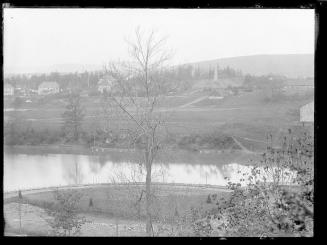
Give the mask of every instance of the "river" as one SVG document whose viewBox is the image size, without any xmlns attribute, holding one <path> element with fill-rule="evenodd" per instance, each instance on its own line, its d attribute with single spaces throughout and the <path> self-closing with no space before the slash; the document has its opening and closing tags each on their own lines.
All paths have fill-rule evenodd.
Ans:
<svg viewBox="0 0 327 245">
<path fill-rule="evenodd" d="M 143 182 L 145 179 L 145 167 L 138 163 L 140 160 L 136 153 L 132 159 L 131 154 L 127 154 L 123 152 L 116 152 L 105 156 L 97 155 L 50 154 L 39 155 L 35 154 L 4 154 L 4 192 L 9 191 L 69 185 L 80 184 Z M 207 154 L 198 154 L 194 158 L 191 153 L 184 157 L 179 156 L 168 161 L 162 161 L 154 163 L 152 173 L 152 181 L 156 182 L 171 183 L 196 184 L 201 184 L 225 186 L 228 181 L 226 177 L 235 182 L 238 182 L 245 172 L 249 172 L 251 168 L 246 160 L 240 165 L 240 159 L 248 159 L 248 155 L 245 156 L 239 155 L 235 158 L 227 157 L 217 153 L 210 156 Z M 216 162 L 212 159 L 218 158 Z M 234 162 L 236 158 L 238 163 Z"/>
</svg>

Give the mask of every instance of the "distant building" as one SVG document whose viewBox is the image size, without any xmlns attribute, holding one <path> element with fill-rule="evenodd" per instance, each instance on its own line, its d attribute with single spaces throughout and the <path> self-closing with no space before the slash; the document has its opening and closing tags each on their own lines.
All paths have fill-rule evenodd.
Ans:
<svg viewBox="0 0 327 245">
<path fill-rule="evenodd" d="M 314 121 L 314 101 L 313 101 L 310 103 L 305 105 L 300 108 L 300 122 L 305 123 L 313 123 Z"/>
<path fill-rule="evenodd" d="M 287 80 L 283 88 L 283 92 L 288 95 L 299 94 L 304 94 L 309 91 L 313 91 L 314 89 L 314 82 L 313 78 L 309 78 L 307 79 L 291 79 Z"/>
<path fill-rule="evenodd" d="M 217 81 L 218 81 L 218 73 L 219 75 L 218 70 L 218 65 L 214 71 L 214 80 Z"/>
<path fill-rule="evenodd" d="M 54 94 L 59 93 L 60 90 L 59 85 L 57 82 L 43 82 L 39 85 L 38 90 L 38 94 L 41 95 Z"/>
<path fill-rule="evenodd" d="M 102 93 L 106 91 L 108 92 L 112 90 L 113 88 L 114 82 L 114 78 L 111 77 L 111 76 L 107 76 L 102 78 L 98 81 L 97 88 L 98 86 L 98 91 Z"/>
<path fill-rule="evenodd" d="M 10 84 L 5 84 L 4 87 L 4 96 L 10 96 L 14 95 L 14 87 Z"/>
<path fill-rule="evenodd" d="M 212 95 L 225 97 L 233 94 L 233 88 L 237 88 L 242 86 L 244 81 L 245 80 L 240 77 L 229 78 L 219 77 L 218 71 L 218 67 L 214 73 L 214 78 L 212 79 L 203 79 L 196 81 L 196 82 L 192 87 L 193 90 L 198 90 L 203 91 L 212 92 Z"/>
<path fill-rule="evenodd" d="M 213 87 L 221 89 L 225 89 L 235 87 L 240 87 L 243 85 L 244 81 L 245 80 L 240 77 L 225 77 L 219 76 L 219 67 L 217 64 L 217 66 L 214 70 L 214 75 L 213 80 L 214 84 Z"/>
</svg>

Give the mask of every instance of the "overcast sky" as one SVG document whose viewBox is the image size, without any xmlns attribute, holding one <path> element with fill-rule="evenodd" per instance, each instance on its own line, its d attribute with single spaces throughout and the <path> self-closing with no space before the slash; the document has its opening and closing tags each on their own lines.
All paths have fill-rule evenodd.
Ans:
<svg viewBox="0 0 327 245">
<path fill-rule="evenodd" d="M 109 60 L 126 59 L 127 53 L 124 37 L 131 35 L 137 26 L 147 29 L 157 29 L 160 35 L 168 36 L 168 46 L 175 51 L 174 64 L 184 63 L 228 57 L 261 54 L 291 54 L 314 53 L 314 10 L 242 10 L 210 9 L 204 10 L 170 9 L 166 10 L 138 9 L 4 9 L 4 68 L 37 67 L 71 63 L 100 65 Z"/>
</svg>

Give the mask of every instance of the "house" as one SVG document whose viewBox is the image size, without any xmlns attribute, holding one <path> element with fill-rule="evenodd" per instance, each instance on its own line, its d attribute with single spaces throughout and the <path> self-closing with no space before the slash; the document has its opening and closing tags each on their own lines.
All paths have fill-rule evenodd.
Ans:
<svg viewBox="0 0 327 245">
<path fill-rule="evenodd" d="M 43 95 L 59 93 L 60 90 L 59 85 L 57 82 L 43 82 L 39 85 L 38 89 L 38 93 L 39 95 Z"/>
<path fill-rule="evenodd" d="M 14 95 L 14 87 L 10 84 L 5 84 L 4 87 L 4 96 L 10 96 Z"/>
<path fill-rule="evenodd" d="M 102 78 L 98 81 L 97 87 L 99 88 L 97 90 L 102 93 L 106 91 L 107 92 L 111 91 L 113 88 L 114 84 L 114 80 L 111 76 L 107 76 Z"/>
<path fill-rule="evenodd" d="M 310 103 L 305 105 L 300 108 L 300 122 L 305 123 L 313 123 L 314 121 L 314 101 L 313 101 Z"/>
</svg>

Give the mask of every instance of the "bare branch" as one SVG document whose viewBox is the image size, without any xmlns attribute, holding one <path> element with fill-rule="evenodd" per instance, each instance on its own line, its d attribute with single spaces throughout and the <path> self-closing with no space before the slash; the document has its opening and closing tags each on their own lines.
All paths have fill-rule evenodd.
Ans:
<svg viewBox="0 0 327 245">
<path fill-rule="evenodd" d="M 160 78 L 165 64 L 171 56 L 164 48 L 166 38 L 157 39 L 154 30 L 145 35 L 138 27 L 135 31 L 135 41 L 126 39 L 131 60 L 128 62 L 110 63 L 105 68 L 105 74 L 110 75 L 114 78 L 117 91 L 111 91 L 108 95 L 111 100 L 130 121 L 135 123 L 136 127 L 130 135 L 131 140 L 135 148 L 135 143 L 140 137 L 145 144 L 145 146 L 142 141 L 143 154 L 143 160 L 146 170 L 146 190 L 141 193 L 141 199 L 144 192 L 146 195 L 147 233 L 151 234 L 151 213 L 150 208 L 152 196 L 151 191 L 151 177 L 152 165 L 157 154 L 161 146 L 160 138 L 162 133 L 161 128 L 163 125 L 163 110 L 161 113 L 156 110 L 161 96 L 165 88 L 164 84 L 165 80 Z M 135 173 L 128 177 L 135 182 Z M 135 95 L 140 93 L 141 97 Z"/>
</svg>

